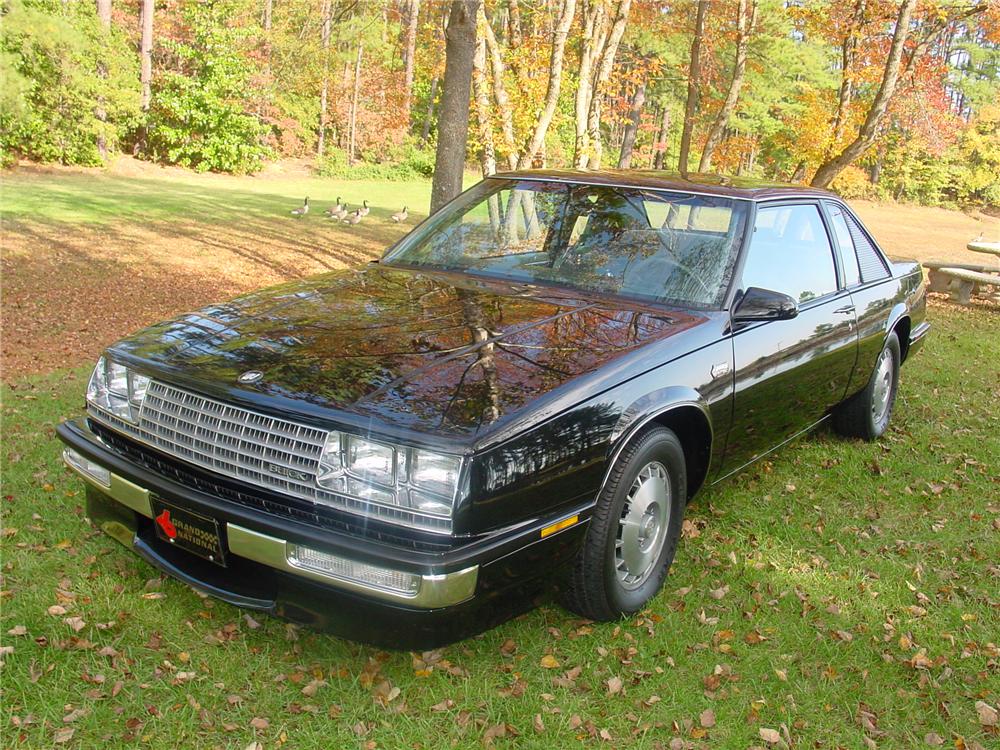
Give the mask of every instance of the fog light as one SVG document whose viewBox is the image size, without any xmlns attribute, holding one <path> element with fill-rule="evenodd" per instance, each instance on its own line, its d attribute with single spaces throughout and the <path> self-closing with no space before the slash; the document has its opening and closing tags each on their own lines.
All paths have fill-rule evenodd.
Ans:
<svg viewBox="0 0 1000 750">
<path fill-rule="evenodd" d="M 288 545 L 287 560 L 294 566 L 340 579 L 351 581 L 407 595 L 415 595 L 419 592 L 421 579 L 418 575 L 375 566 L 347 559 L 303 546 Z"/>
<path fill-rule="evenodd" d="M 88 459 L 79 453 L 72 449 L 66 448 L 63 452 L 64 459 L 68 465 L 105 487 L 110 488 L 110 471 L 96 463 Z"/>
</svg>

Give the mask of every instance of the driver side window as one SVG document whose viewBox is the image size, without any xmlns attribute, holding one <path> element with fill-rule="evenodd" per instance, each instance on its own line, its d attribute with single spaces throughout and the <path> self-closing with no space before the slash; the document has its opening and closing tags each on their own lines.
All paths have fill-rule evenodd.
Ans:
<svg viewBox="0 0 1000 750">
<path fill-rule="evenodd" d="M 800 304 L 823 296 L 837 290 L 836 272 L 828 236 L 816 205 L 802 204 L 759 208 L 743 273 L 743 289 L 757 287 L 788 294 Z"/>
</svg>

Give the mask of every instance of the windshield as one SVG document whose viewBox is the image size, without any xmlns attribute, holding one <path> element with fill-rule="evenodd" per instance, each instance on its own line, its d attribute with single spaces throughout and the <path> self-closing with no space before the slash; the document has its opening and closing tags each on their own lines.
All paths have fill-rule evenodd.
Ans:
<svg viewBox="0 0 1000 750">
<path fill-rule="evenodd" d="M 401 242 L 383 261 L 389 264 L 457 271 L 527 283 L 546 283 L 582 290 L 697 307 L 719 307 L 725 294 L 745 226 L 748 203 L 744 201 L 665 191 L 573 183 L 499 179 L 488 179 L 475 186 Z"/>
</svg>

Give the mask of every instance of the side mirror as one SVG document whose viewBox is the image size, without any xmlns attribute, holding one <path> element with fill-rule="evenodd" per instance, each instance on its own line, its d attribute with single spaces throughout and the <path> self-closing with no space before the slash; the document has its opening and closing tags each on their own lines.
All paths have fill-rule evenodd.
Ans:
<svg viewBox="0 0 1000 750">
<path fill-rule="evenodd" d="M 798 304 L 790 295 L 756 287 L 751 287 L 745 291 L 735 309 L 733 316 L 734 321 L 738 323 L 745 323 L 761 321 L 784 320 L 795 318 L 798 313 Z"/>
</svg>

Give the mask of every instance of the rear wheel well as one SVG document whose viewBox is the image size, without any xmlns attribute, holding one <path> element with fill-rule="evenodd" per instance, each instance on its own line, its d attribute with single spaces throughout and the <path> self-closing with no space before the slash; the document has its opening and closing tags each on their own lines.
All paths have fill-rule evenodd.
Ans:
<svg viewBox="0 0 1000 750">
<path fill-rule="evenodd" d="M 684 450 L 687 478 L 687 492 L 689 501 L 703 484 L 707 475 L 711 454 L 712 435 L 708 419 L 702 410 L 694 406 L 684 405 L 669 410 L 655 417 L 652 422 L 672 430 L 677 436 Z"/>
<path fill-rule="evenodd" d="M 908 316 L 904 316 L 894 325 L 893 330 L 896 334 L 898 339 L 900 350 L 900 359 L 901 363 L 907 359 L 909 344 L 909 339 L 911 328 L 911 321 Z"/>
</svg>

